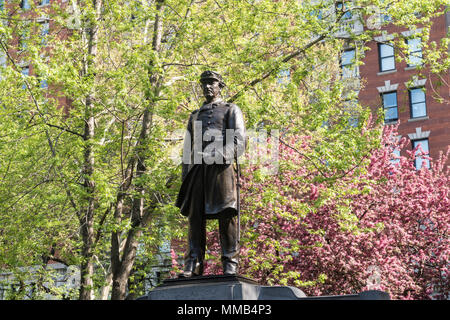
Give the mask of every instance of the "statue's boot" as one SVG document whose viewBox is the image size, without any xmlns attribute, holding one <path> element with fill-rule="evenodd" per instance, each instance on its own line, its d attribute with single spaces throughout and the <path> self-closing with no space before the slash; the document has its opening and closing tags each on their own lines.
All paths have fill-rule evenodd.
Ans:
<svg viewBox="0 0 450 320">
<path fill-rule="evenodd" d="M 229 260 L 222 260 L 223 270 L 223 274 L 226 275 L 234 275 L 238 274 L 238 263 L 237 261 Z"/>
<path fill-rule="evenodd" d="M 182 277 L 186 277 L 199 276 L 203 274 L 203 270 L 204 268 L 203 263 L 205 255 L 206 241 L 206 221 L 201 215 L 197 214 L 190 214 L 189 217 L 188 244 L 188 248 L 184 258 L 185 264 L 183 273 L 182 273 L 177 276 Z"/>
<path fill-rule="evenodd" d="M 228 216 L 219 219 L 219 228 L 220 242 L 222 251 L 222 255 L 221 259 L 223 268 L 223 274 L 228 275 L 233 275 L 237 274 L 238 270 L 239 242 L 238 244 L 238 225 L 236 216 Z"/>
<path fill-rule="evenodd" d="M 183 272 L 178 275 L 179 278 L 187 278 L 195 276 L 199 276 L 203 274 L 203 270 L 204 266 L 203 265 L 203 261 L 199 261 L 196 259 L 191 259 L 184 263 L 185 264 Z"/>
</svg>

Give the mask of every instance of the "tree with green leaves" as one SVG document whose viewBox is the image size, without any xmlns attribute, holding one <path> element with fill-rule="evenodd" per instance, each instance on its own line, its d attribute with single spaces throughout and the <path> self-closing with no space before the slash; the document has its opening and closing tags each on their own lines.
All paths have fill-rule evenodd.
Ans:
<svg viewBox="0 0 450 320">
<path fill-rule="evenodd" d="M 202 70 L 211 69 L 220 72 L 226 80 L 224 98 L 239 105 L 245 115 L 248 128 L 279 129 L 285 135 L 300 133 L 311 137 L 309 154 L 311 170 L 318 170 L 323 180 L 332 181 L 359 167 L 379 143 L 379 129 L 362 136 L 359 130 L 369 117 L 369 112 L 357 103 L 347 106 L 357 95 L 347 82 L 342 81 L 339 57 L 346 46 L 360 46 L 382 32 L 376 29 L 354 28 L 355 23 L 364 27 L 376 8 L 391 15 L 392 22 L 401 26 L 423 22 L 425 31 L 432 21 L 424 20 L 440 14 L 445 1 L 398 1 L 392 2 L 373 0 L 339 1 L 207 0 L 203 1 L 185 0 L 111 1 L 94 0 L 57 3 L 44 7 L 31 3 L 30 9 L 18 9 L 19 2 L 8 3 L 1 15 L 0 44 L 5 61 L 1 71 L 0 102 L 0 158 L 1 266 L 6 269 L 35 264 L 50 256 L 81 267 L 80 299 L 106 298 L 123 299 L 139 293 L 140 270 L 150 267 L 158 253 L 161 241 L 183 234 L 184 220 L 173 205 L 179 186 L 180 167 L 175 160 L 182 136 L 175 134 L 185 126 L 189 113 L 198 108 L 202 101 L 197 79 Z M 49 21 L 49 34 L 41 32 L 42 21 Z M 360 121 L 356 126 L 349 126 L 349 118 Z M 58 255 L 50 254 L 52 247 Z"/>
</svg>

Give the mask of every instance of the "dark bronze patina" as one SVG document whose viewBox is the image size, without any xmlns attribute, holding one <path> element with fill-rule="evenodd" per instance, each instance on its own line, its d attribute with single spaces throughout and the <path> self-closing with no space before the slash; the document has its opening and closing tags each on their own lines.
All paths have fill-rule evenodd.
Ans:
<svg viewBox="0 0 450 320">
<path fill-rule="evenodd" d="M 205 101 L 201 108 L 192 112 L 188 121 L 184 152 L 188 151 L 189 155 L 184 154 L 183 158 L 191 161 L 183 161 L 182 180 L 182 185 L 179 192 L 176 206 L 180 208 L 183 215 L 188 217 L 189 224 L 188 245 L 185 256 L 184 272 L 179 277 L 202 276 L 206 242 L 206 219 L 219 219 L 219 235 L 222 252 L 223 274 L 236 274 L 238 266 L 239 240 L 239 199 L 237 159 L 244 151 L 245 138 L 245 129 L 243 116 L 240 109 L 237 105 L 223 101 L 220 97 L 221 90 L 225 85 L 220 75 L 212 71 L 206 71 L 201 74 L 200 80 L 205 98 Z M 210 144 L 222 140 L 223 150 L 206 151 Z M 215 132 L 214 137 L 205 139 L 211 131 Z M 194 136 L 200 136 L 200 132 L 194 132 L 201 129 L 201 142 Z M 202 156 L 200 162 L 196 161 L 198 154 Z M 232 128 L 233 136 L 231 140 L 229 133 Z M 218 151 L 220 156 L 216 157 Z M 215 161 L 211 162 L 212 157 Z"/>
</svg>

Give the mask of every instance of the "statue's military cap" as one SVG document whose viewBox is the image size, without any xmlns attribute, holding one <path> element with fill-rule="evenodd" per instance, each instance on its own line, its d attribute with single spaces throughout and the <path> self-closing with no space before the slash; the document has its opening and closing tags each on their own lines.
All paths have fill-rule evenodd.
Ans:
<svg viewBox="0 0 450 320">
<path fill-rule="evenodd" d="M 204 71 L 200 76 L 200 82 L 202 82 L 208 79 L 213 79 L 219 81 L 220 85 L 224 88 L 225 84 L 223 80 L 221 75 L 219 73 L 212 71 L 207 70 L 209 71 Z"/>
</svg>

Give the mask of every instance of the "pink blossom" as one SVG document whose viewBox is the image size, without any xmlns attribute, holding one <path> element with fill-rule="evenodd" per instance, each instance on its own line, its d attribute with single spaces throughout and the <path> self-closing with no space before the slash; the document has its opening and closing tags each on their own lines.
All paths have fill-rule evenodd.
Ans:
<svg viewBox="0 0 450 320">
<path fill-rule="evenodd" d="M 429 299 L 432 294 L 434 298 L 448 298 L 450 289 L 448 260 L 450 251 L 448 232 L 450 223 L 450 178 L 447 159 L 450 154 L 450 149 L 438 159 L 430 160 L 431 168 L 417 171 L 414 166 L 415 151 L 407 151 L 407 157 L 401 156 L 396 164 L 391 162 L 393 148 L 402 149 L 407 142 L 404 138 L 399 142 L 391 138 L 397 135 L 395 126 L 387 126 L 382 137 L 381 148 L 374 150 L 361 170 L 350 171 L 338 179 L 325 179 L 299 152 L 290 152 L 288 147 L 280 145 L 280 162 L 289 164 L 288 168 L 260 182 L 252 179 L 251 174 L 256 168 L 252 166 L 243 167 L 243 181 L 241 211 L 241 254 L 240 273 L 264 284 L 280 284 L 283 278 L 290 285 L 297 286 L 308 295 L 335 295 L 355 293 L 371 288 L 387 291 L 393 299 Z M 221 266 L 217 232 L 210 232 L 208 236 L 209 261 L 206 272 L 211 273 L 221 273 Z M 285 140 L 307 154 L 312 139 L 308 137 L 294 137 Z M 270 201 L 262 201 L 265 191 L 277 189 Z M 370 283 L 370 276 L 375 278 L 377 283 Z M 363 130 L 362 134 L 368 134 L 368 130 Z"/>
</svg>

